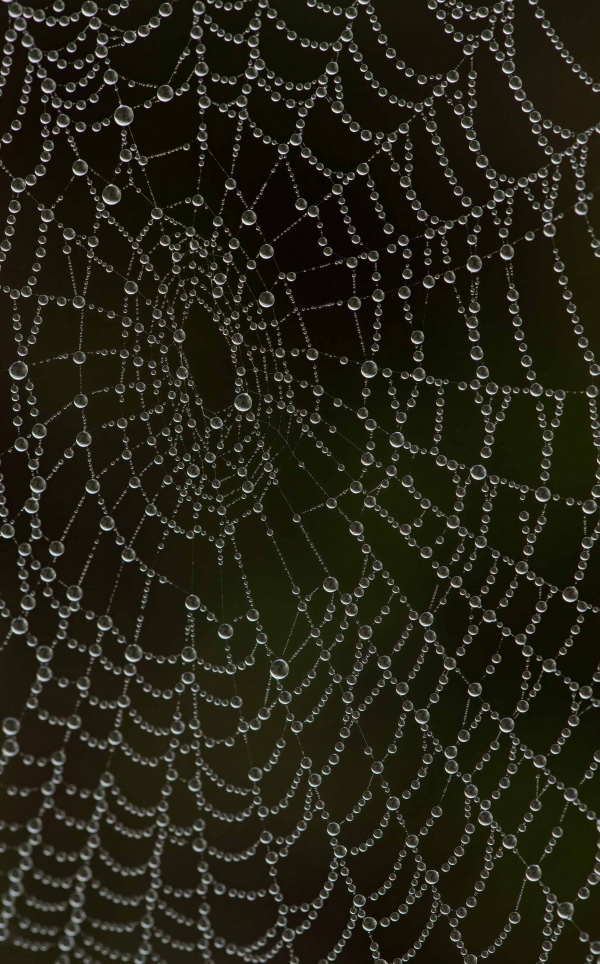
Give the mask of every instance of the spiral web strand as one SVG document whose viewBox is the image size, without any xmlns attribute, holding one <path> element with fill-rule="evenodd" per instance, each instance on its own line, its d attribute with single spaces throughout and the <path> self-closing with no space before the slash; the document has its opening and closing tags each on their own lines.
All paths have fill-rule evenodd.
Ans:
<svg viewBox="0 0 600 964">
<path fill-rule="evenodd" d="M 596 81 L 578 63 L 535 1 L 475 8 L 452 0 L 421 0 L 420 15 L 440 46 L 440 70 L 419 74 L 417 49 L 398 53 L 379 22 L 398 15 L 379 4 L 287 3 L 282 13 L 264 1 L 56 3 L 50 8 L 4 5 L 0 161 L 5 219 L 0 254 L 5 399 L 2 463 L 1 541 L 3 698 L 1 931 L 7 962 L 20 950 L 63 964 L 115 961 L 374 962 L 600 960 L 596 909 L 600 677 L 595 579 L 600 437 L 592 321 L 584 289 L 600 247 L 593 225 Z M 574 82 L 592 120 L 572 131 L 539 110 L 515 41 L 524 28 Z M 521 154 L 504 174 L 479 106 L 491 89 L 502 99 Z M 565 332 L 572 356 L 549 358 L 551 332 Z M 592 266 L 569 256 L 576 237 Z M 542 289 L 532 298 L 527 276 L 538 272 Z M 528 451 L 510 455 L 516 437 Z"/>
</svg>

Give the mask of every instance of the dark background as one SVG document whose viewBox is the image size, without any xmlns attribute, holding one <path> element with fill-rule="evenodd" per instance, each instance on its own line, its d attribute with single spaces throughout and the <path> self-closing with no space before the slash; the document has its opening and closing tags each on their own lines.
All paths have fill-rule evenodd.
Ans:
<svg viewBox="0 0 600 964">
<path fill-rule="evenodd" d="M 332 459 L 323 459 L 287 413 L 262 416 L 261 431 L 281 475 L 263 508 L 239 525 L 237 539 L 261 621 L 276 653 L 282 652 L 296 609 L 289 578 L 265 530 L 269 525 L 296 584 L 321 619 L 325 603 L 316 591 L 328 571 L 351 593 L 362 575 L 362 555 L 340 514 L 313 508 L 359 475 L 364 430 L 353 414 L 362 402 L 358 367 L 365 357 L 345 303 L 352 293 L 348 268 L 323 266 L 315 227 L 306 220 L 275 242 L 276 258 L 262 269 L 266 288 L 278 271 L 297 273 L 291 289 L 304 314 L 326 396 L 322 410 L 339 428 L 337 438 L 322 437 L 346 470 L 342 478 Z M 590 381 L 553 277 L 551 245 L 525 208 L 514 216 L 520 233 L 536 230 L 535 241 L 518 243 L 513 268 L 521 296 L 523 326 L 541 385 L 570 392 L 554 443 L 550 487 L 564 498 L 588 499 L 596 471 L 585 389 Z M 442 451 L 468 466 L 478 461 L 484 430 L 471 393 L 455 387 L 475 374 L 456 300 L 443 282 L 428 293 L 419 285 L 423 231 L 391 176 L 374 161 L 371 173 L 388 216 L 412 241 L 414 327 L 426 330 L 426 372 L 449 380 Z M 151 157 L 146 171 L 157 204 L 206 237 L 210 229 L 206 207 L 197 213 L 184 199 L 200 191 L 213 212 L 218 206 L 230 163 L 233 123 L 213 110 L 207 117 L 210 152 L 199 186 L 196 94 L 137 112 L 132 130 L 140 153 Z M 238 567 L 230 556 L 221 568 L 206 541 L 173 539 L 160 558 L 171 584 L 150 594 L 141 644 L 148 652 L 170 655 L 182 650 L 184 594 L 195 590 L 218 622 L 244 612 L 245 600 Z M 10 288 L 26 285 L 37 242 L 37 203 L 52 204 L 61 193 L 60 219 L 90 235 L 95 214 L 83 179 L 70 179 L 73 154 L 64 135 L 56 135 L 53 165 L 22 205 L 21 228 L 2 269 L 1 357 L 13 362 Z M 44 442 L 43 475 L 80 429 L 78 414 L 66 406 L 79 389 L 79 370 L 68 360 L 43 361 L 79 349 L 79 312 L 53 301 L 43 311 L 43 326 L 30 354 L 40 421 L 59 411 Z M 598 122 L 598 96 L 573 77 L 523 3 L 516 15 L 517 70 L 537 111 L 576 132 Z M 544 157 L 488 55 L 479 53 L 475 119 L 482 150 L 497 170 L 517 178 L 543 165 Z M 124 238 L 100 225 L 98 252 L 118 269 L 110 276 L 93 267 L 87 301 L 105 309 L 85 313 L 85 393 L 120 380 L 118 362 L 96 352 L 121 346 L 122 287 L 130 256 Z M 391 653 L 412 612 L 429 607 L 438 578 L 381 519 L 368 517 L 369 541 L 409 602 L 396 602 L 372 641 L 380 653 Z M 420 74 L 462 70 L 460 45 L 445 37 L 421 1 L 377 0 L 374 6 L 391 45 Z M 397 724 L 402 701 L 390 687 L 352 735 L 338 770 L 320 789 L 332 819 L 340 819 L 354 804 L 369 781 L 365 743 L 381 756 Z M 575 215 L 573 177 L 565 175 L 557 209 L 566 211 L 556 238 L 591 350 L 598 348 L 597 266 L 584 219 Z M 230 405 L 234 394 L 230 353 L 208 313 L 196 306 L 186 321 L 188 362 L 206 415 Z M 492 376 L 500 384 L 527 385 L 511 337 L 504 276 L 495 257 L 482 270 L 480 330 Z M 514 398 L 487 470 L 533 489 L 539 484 L 540 433 L 532 397 Z M 110 66 L 139 82 L 164 84 L 186 39 L 191 5 L 186 0 L 148 41 L 111 51 Z M 544 878 L 560 900 L 572 900 L 593 868 L 597 826 L 569 807 L 560 844 L 544 863 Z M 559 589 L 571 583 L 582 534 L 581 509 L 552 503 L 531 567 Z M 515 906 L 524 867 L 503 857 L 462 934 L 473 953 L 489 944 Z M 282 879 L 288 903 L 311 901 L 324 882 L 331 858 L 323 822 L 317 817 L 285 863 Z M 592 77 L 600 76 L 598 6 L 588 1 L 575 4 L 547 3 L 545 9 L 562 40 Z M 571 711 L 566 687 L 544 676 L 541 695 L 519 723 L 518 736 L 536 752 L 547 754 Z M 288 786 L 302 753 L 322 765 L 341 724 L 341 701 L 302 734 L 302 749 L 288 731 L 284 763 L 271 788 L 273 802 Z M 527 884 L 520 907 L 521 920 L 494 958 L 528 964 L 539 959 L 544 904 L 541 889 Z M 352 171 L 364 156 L 320 104 L 307 121 L 307 137 L 315 154 L 334 170 Z M 413 138 L 414 185 L 425 209 L 453 219 L 462 211 L 438 172 L 422 127 Z M 271 899 L 241 905 L 210 893 L 212 927 L 232 940 L 258 936 L 275 918 Z M 13 635 L 4 651 L 0 695 L 4 716 L 21 716 L 34 673 L 34 648 Z M 296 942 L 299 961 L 313 964 L 324 958 L 346 924 L 350 900 L 339 880 L 313 928 Z M 59 538 L 90 473 L 78 456 L 58 473 L 45 501 L 44 534 Z M 532 494 L 502 487 L 492 517 L 489 543 L 515 559 L 521 552 L 518 512 L 540 513 Z M 408 330 L 401 322 L 401 303 L 391 294 L 385 301 L 378 364 L 398 374 L 413 367 Z M 381 842 L 350 864 L 359 891 L 369 896 L 389 870 L 406 836 L 392 821 Z M 271 241 L 296 218 L 290 176 L 278 169 L 257 206 L 262 236 Z M 590 711 L 551 766 L 561 781 L 577 786 L 598 745 L 598 728 Z M 346 107 L 373 130 L 388 130 L 400 117 L 368 90 L 342 54 Z M 422 845 L 427 860 L 438 867 L 458 843 L 466 820 L 456 780 L 444 801 L 444 815 Z M 8 209 L 11 177 L 32 169 L 41 149 L 35 101 L 30 122 L 4 151 L 0 207 Z M 99 509 L 88 500 L 78 515 L 58 570 L 64 587 L 75 582 L 98 530 Z M 456 495 L 451 473 L 402 451 L 397 475 L 413 474 L 417 488 L 448 515 Z M 101 426 L 121 413 L 114 394 L 94 395 L 88 411 L 95 464 L 107 466 L 123 447 L 118 431 Z M 313 51 L 295 59 L 272 26 L 265 30 L 263 55 L 273 69 L 294 80 L 313 78 L 331 56 Z M 438 886 L 454 908 L 468 896 L 483 864 L 486 831 L 478 825 L 468 853 Z M 111 767 L 122 790 L 144 807 L 156 803 L 166 766 L 150 772 L 113 752 Z M 590 613 L 560 667 L 583 686 L 598 668 L 598 616 Z M 120 133 L 112 126 L 76 139 L 99 184 L 114 181 Z M 106 540 L 97 552 L 86 583 L 86 609 L 105 613 L 121 551 Z M 243 143 L 235 177 L 243 197 L 254 197 L 274 164 L 274 149 L 249 139 Z M 385 961 L 401 956 L 427 923 L 426 897 L 394 926 L 374 932 Z M 503 715 L 514 708 L 523 658 L 514 644 L 486 686 L 487 699 Z M 25 459 L 11 450 L 16 435 L 5 400 L 2 419 L 3 470 L 10 510 L 18 510 L 28 472 Z M 414 778 L 423 754 L 420 729 L 412 720 L 385 777 L 399 795 Z M 512 833 L 536 793 L 536 771 L 527 764 L 500 803 L 496 819 Z M 119 582 L 110 615 L 130 640 L 145 578 L 131 565 Z M 465 706 L 465 689 L 452 680 L 432 715 L 432 728 L 443 743 L 454 741 Z M 521 849 L 527 863 L 536 862 L 565 805 L 558 792 L 551 790 Z M 534 638 L 542 658 L 555 657 L 575 617 L 558 596 Z M 72 296 L 60 232 L 55 223 L 37 290 Z M 363 177 L 348 188 L 349 206 L 368 250 L 384 248 Z M 419 827 L 442 793 L 446 777 L 437 758 L 422 788 L 402 811 L 409 827 Z M 448 125 L 448 153 L 465 192 L 477 199 L 487 189 L 456 129 Z M 469 624 L 466 602 L 453 595 L 434 626 L 449 655 L 455 653 Z M 410 100 L 422 91 L 388 67 L 377 44 L 358 25 L 354 36 L 377 76 L 390 72 L 389 89 Z M 100 755 L 71 739 L 64 779 L 93 789 L 97 784 Z M 188 847 L 167 849 L 162 878 L 176 888 L 196 886 L 198 856 Z M 299 34 L 334 35 L 332 19 L 288 0 L 277 11 Z M 462 664 L 468 679 L 481 677 L 498 645 L 498 631 L 484 626 Z M 210 842 L 237 851 L 250 843 L 261 830 L 258 818 L 241 827 L 211 821 Z M 144 194 L 128 193 L 115 213 L 133 234 L 147 216 L 150 193 L 137 168 L 134 177 Z M 273 138 L 288 136 L 292 114 L 256 97 L 249 112 Z M 431 445 L 434 394 L 424 387 L 410 417 L 409 439 Z M 295 153 L 289 159 L 301 195 L 317 205 L 325 193 L 323 176 Z M 505 619 L 516 634 L 528 623 L 539 593 L 522 578 Z M 460 960 L 444 921 L 437 923 L 419 956 L 437 964 Z M 1 543 L 2 595 L 12 612 L 17 607 L 16 544 L 27 537 Z M 263 858 L 247 865 L 218 866 L 227 886 L 269 886 Z M 22 748 L 43 756 L 55 749 L 58 733 L 29 717 L 23 721 Z M 124 865 L 146 859 L 147 849 L 103 827 L 103 844 Z M 265 700 L 266 657 L 259 651 L 256 668 L 240 684 L 254 715 Z M 281 706 L 252 741 L 253 761 L 266 759 L 285 723 Z M 244 782 L 248 760 L 215 748 L 204 757 L 231 782 Z M 206 59 L 213 71 L 236 73 L 238 49 L 208 36 Z M 412 522 L 419 509 L 398 484 L 381 495 L 381 501 L 400 522 Z M 20 49 L 0 105 L 4 131 L 13 117 L 25 60 Z M 385 383 L 377 378 L 368 407 L 385 433 L 395 430 Z M 39 806 L 39 794 L 25 799 L 2 796 L 0 817 L 23 823 Z M 557 961 L 586 960 L 575 926 L 567 926 L 552 954 Z M 223 659 L 213 623 L 198 619 L 196 645 L 207 661 Z M 576 924 L 598 940 L 598 902 L 593 889 L 589 901 L 577 901 Z M 77 679 L 86 659 L 62 645 L 53 663 L 54 674 Z M 144 503 L 130 492 L 116 515 L 119 529 L 129 539 Z M 425 700 L 441 675 L 441 661 L 430 651 L 414 689 Z M 483 799 L 506 770 L 508 740 L 480 776 Z M 414 869 L 409 860 L 376 913 L 389 912 L 402 901 Z M 461 768 L 472 768 L 495 735 L 489 720 L 461 757 Z M 356 254 L 337 220 L 322 217 L 335 258 Z M 348 830 L 363 838 L 383 811 L 384 797 L 374 792 L 372 802 Z M 338 960 L 344 963 L 370 959 L 369 940 L 359 927 Z M 51 640 L 57 617 L 39 604 L 30 626 L 41 644 Z M 405 680 L 423 645 L 422 635 L 392 661 L 394 677 Z M 158 725 L 169 726 L 170 704 L 141 696 L 137 709 Z M 57 950 L 28 952 L 10 943 L 1 951 L 6 962 L 57 960 Z M 126 735 L 141 753 L 164 755 L 168 746 L 132 727 Z M 380 257 L 381 287 L 394 292 L 400 284 L 397 255 Z M 597 557 L 593 549 L 579 595 L 598 605 Z M 252 650 L 251 625 L 239 618 L 232 647 L 235 660 Z M 107 475 L 107 503 L 127 484 L 128 466 L 120 461 Z M 382 586 L 361 602 L 359 624 L 369 623 L 384 602 Z M 81 611 L 68 631 L 89 646 L 96 627 Z M 42 782 L 16 760 L 3 777 L 18 786 Z M 597 135 L 589 141 L 588 190 L 600 183 Z M 478 592 L 492 561 L 479 555 L 469 576 L 469 592 Z M 79 840 L 57 821 L 49 838 L 56 848 L 74 849 Z M 50 685 L 51 712 L 68 716 L 72 694 Z M 149 275 L 137 306 L 147 328 L 156 286 Z M 139 931 L 132 935 L 99 934 L 105 944 L 131 951 L 139 943 Z M 205 734 L 224 727 L 223 714 L 205 704 L 202 723 Z M 154 566 L 158 529 L 138 542 L 138 554 Z M 305 651 L 294 661 L 290 690 L 313 663 L 315 653 Z M 456 263 L 467 259 L 466 228 L 449 235 Z M 207 674 L 200 682 L 211 692 L 230 695 L 229 678 Z M 164 689 L 180 675 L 165 663 L 147 676 Z M 300 814 L 292 805 L 269 822 L 286 834 Z M 499 242 L 491 222 L 482 219 L 481 251 L 494 251 Z M 368 515 L 353 495 L 338 500 L 347 520 Z M 281 327 L 284 346 L 307 347 L 292 320 Z M 366 298 L 373 286 L 368 265 L 359 261 L 356 289 Z M 466 512 L 475 531 L 481 516 L 481 493 L 470 492 Z M 86 729 L 106 736 L 106 716 L 87 708 Z M 160 488 L 166 466 L 147 477 L 169 511 L 173 493 Z M 99 673 L 90 690 L 111 699 L 121 690 Z M 289 508 L 303 514 L 303 526 L 323 557 L 322 572 Z M 124 30 L 149 15 L 134 4 L 118 18 Z M 89 916 L 120 915 L 92 894 L 86 906 Z M 189 799 L 171 799 L 181 825 L 194 821 Z M 586 783 L 582 796 L 590 809 L 600 810 L 597 781 Z M 111 115 L 119 101 L 105 89 L 98 106 L 98 118 Z M 492 596 L 499 599 L 513 576 L 502 564 Z M 122 666 L 122 646 L 107 636 L 104 654 Z M 19 302 L 25 332 L 33 321 L 34 298 Z M 310 366 L 303 357 L 289 363 L 296 379 L 310 376 Z M 119 86 L 121 101 L 138 104 L 145 94 Z M 231 808 L 231 797 L 211 787 L 213 806 Z M 366 303 L 360 319 L 365 339 L 371 331 L 372 307 Z M 380 675 L 372 659 L 360 686 L 373 686 Z M 469 301 L 469 280 L 463 268 L 456 283 L 463 300 Z M 397 378 L 398 398 L 404 405 L 414 384 Z M 156 945 L 169 964 L 191 957 Z M 189 138 L 190 151 L 152 158 Z M 139 399 L 130 391 L 123 404 L 130 415 L 139 411 Z M 75 813 L 76 801 L 57 792 L 57 804 Z M 162 919 L 159 925 L 189 940 L 188 931 Z M 376 457 L 387 458 L 389 443 L 377 437 Z M 94 875 L 108 882 L 112 875 L 94 860 Z M 86 259 L 77 249 L 73 257 L 81 278 Z M 53 43 L 39 27 L 39 45 L 48 50 Z M 595 196 L 588 212 L 592 226 L 599 215 Z M 11 850 L 2 856 L 6 870 L 16 862 Z M 38 897 L 50 900 L 54 895 L 36 883 Z M 348 674 L 353 654 L 335 668 Z M 79 803 L 82 818 L 89 816 L 90 800 Z M 297 468 L 302 459 L 317 482 Z M 131 893 L 144 890 L 130 877 Z M 334 410 L 337 395 L 348 408 Z M 197 915 L 189 901 L 182 913 Z"/>
</svg>

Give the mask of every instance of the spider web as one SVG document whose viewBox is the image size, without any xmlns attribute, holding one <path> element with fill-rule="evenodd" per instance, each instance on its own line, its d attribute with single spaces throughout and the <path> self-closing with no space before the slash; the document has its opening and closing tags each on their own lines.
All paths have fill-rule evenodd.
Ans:
<svg viewBox="0 0 600 964">
<path fill-rule="evenodd" d="M 5 410 L 2 432 L 2 819 L 2 936 L 11 962 L 20 951 L 60 963 L 209 961 L 281 962 L 452 960 L 595 960 L 600 953 L 593 897 L 597 882 L 598 656 L 597 561 L 600 427 L 590 280 L 600 245 L 593 225 L 597 82 L 580 66 L 536 2 L 475 8 L 452 0 L 422 2 L 410 23 L 385 4 L 286 3 L 278 12 L 265 1 L 66 4 L 41 9 L 10 2 L 3 10 L 1 170 L 4 237 L 0 244 Z M 575 131 L 555 120 L 565 109 L 547 98 L 558 71 L 563 74 Z"/>
</svg>

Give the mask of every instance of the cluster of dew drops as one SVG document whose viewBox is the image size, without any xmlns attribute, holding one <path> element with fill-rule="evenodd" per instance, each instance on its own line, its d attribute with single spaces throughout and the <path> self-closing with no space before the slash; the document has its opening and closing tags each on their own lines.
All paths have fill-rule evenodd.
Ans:
<svg viewBox="0 0 600 964">
<path fill-rule="evenodd" d="M 449 953 L 471 964 L 500 953 L 522 925 L 534 929 L 539 962 L 558 957 L 574 933 L 586 962 L 600 958 L 600 941 L 578 922 L 600 879 L 598 854 L 580 855 L 583 875 L 573 893 L 554 893 L 544 867 L 574 820 L 597 829 L 592 794 L 600 753 L 586 745 L 578 786 L 567 786 L 553 771 L 570 738 L 599 706 L 600 669 L 587 680 L 572 679 L 560 665 L 599 611 L 582 584 L 599 532 L 600 462 L 585 499 L 552 489 L 552 442 L 571 403 L 587 406 L 596 451 L 600 450 L 595 360 L 569 279 L 560 230 L 573 220 L 597 257 L 600 247 L 590 215 L 589 146 L 598 129 L 570 131 L 538 112 L 516 70 L 518 18 L 528 18 L 587 98 L 600 87 L 576 61 L 536 0 L 476 7 L 453 0 L 421 0 L 424 13 L 454 53 L 454 67 L 434 76 L 419 74 L 390 44 L 376 3 L 338 4 L 298 0 L 308 19 L 281 14 L 265 0 L 192 0 L 70 4 L 58 0 L 42 8 L 4 3 L 0 167 L 9 197 L 0 252 L 3 317 L 12 319 L 14 341 L 4 367 L 5 412 L 2 459 L 3 673 L 31 672 L 31 684 L 18 712 L 3 719 L 1 840 L 3 887 L 1 939 L 64 964 L 196 960 L 409 962 L 443 929 Z M 540 384 L 520 308 L 518 254 L 531 243 L 543 244 L 586 372 L 578 389 Z M 491 57 L 497 79 L 524 114 L 544 163 L 518 178 L 497 172 L 477 135 L 478 61 Z M 467 332 L 471 380 L 458 382 L 425 367 L 428 326 L 418 321 L 422 298 L 449 290 Z M 289 582 L 287 605 L 298 634 L 268 634 L 268 614 L 254 603 L 257 564 L 235 541 L 248 520 L 260 526 Z M 538 479 L 508 479 L 494 473 L 495 437 L 517 396 L 535 410 L 543 454 Z M 226 341 L 235 375 L 228 405 L 211 411 L 196 376 L 188 332 L 198 308 Z M 196 544 L 215 571 L 234 559 L 247 608 L 229 611 L 161 564 L 172 545 Z M 487 264 L 503 269 L 506 318 L 522 380 L 500 385 L 479 333 Z M 535 543 L 558 508 L 584 531 L 571 582 L 556 586 L 535 571 Z M 274 494 L 286 492 L 285 460 L 320 502 L 298 511 L 286 497 L 292 523 L 313 554 L 313 584 L 304 592 L 270 506 Z M 121 54 L 168 30 L 172 20 L 187 24 L 184 45 L 156 85 L 114 67 Z M 306 130 L 315 107 L 326 109 L 367 158 L 348 171 L 331 169 L 312 148 Z M 477 462 L 466 465 L 444 443 L 446 402 L 460 393 L 481 413 L 485 435 Z M 568 691 L 569 715 L 552 746 L 530 746 L 518 733 L 547 682 Z M 426 610 L 412 604 L 391 559 L 383 563 L 372 543 L 381 524 L 405 555 L 433 571 L 438 585 Z M 286 866 L 315 829 L 329 868 L 314 892 L 300 905 L 287 898 Z M 159 119 L 154 153 L 143 154 L 136 139 L 138 122 L 182 104 L 195 121 L 196 139 L 163 149 Z M 449 220 L 427 210 L 416 185 L 423 130 L 459 213 Z M 523 555 L 515 559 L 487 539 L 496 500 L 509 489 L 522 504 Z M 509 862 L 515 903 L 500 930 L 470 930 L 499 865 Z M 339 583 L 330 546 L 320 545 L 310 517 L 316 512 L 340 516 L 346 537 L 334 551 L 356 556 L 361 573 L 353 590 Z M 398 116 L 387 132 L 364 128 L 343 98 L 350 66 L 368 94 Z M 449 162 L 437 118 L 448 109 L 463 144 L 464 161 L 486 179 L 480 198 L 467 196 Z M 160 159 L 196 151 L 198 179 L 190 196 L 161 200 Z M 161 654 L 144 645 L 149 598 L 168 591 L 177 653 Z M 321 59 L 323 70 L 306 83 L 286 80 L 268 65 L 272 44 Z M 340 762 L 358 752 L 369 760 L 366 780 L 346 806 L 326 802 Z M 377 890 L 363 894 L 357 857 L 393 837 L 402 841 Z M 312 318 L 345 311 L 353 356 L 316 348 Z M 389 746 L 369 746 L 364 725 L 384 692 L 394 694 L 395 733 Z M 314 957 L 309 940 L 341 888 L 350 908 L 337 938 Z M 496 710 L 490 680 L 506 659 L 520 669 L 520 698 L 509 714 Z M 275 237 L 262 234 L 260 204 L 279 205 L 276 174 L 286 177 L 293 198 L 286 227 Z M 535 797 L 507 828 L 494 811 L 524 771 L 535 784 Z M 130 570 L 141 573 L 142 594 L 127 603 L 138 618 L 134 635 L 123 632 L 111 607 Z M 462 800 L 443 860 L 428 851 L 427 840 L 456 790 Z M 444 608 L 457 596 L 471 609 L 462 642 L 450 653 L 443 639 Z M 554 659 L 539 644 L 549 607 L 576 614 Z M 491 626 L 498 646 L 479 679 L 461 670 L 461 660 Z M 118 784 L 124 757 L 156 791 L 156 804 L 143 807 Z M 412 357 L 382 365 L 388 314 L 408 331 Z M 269 153 L 269 171 L 250 197 L 238 172 L 253 144 Z M 294 126 L 286 141 L 261 128 L 252 115 L 258 93 Z M 63 776 L 78 742 L 99 758 L 92 783 L 72 783 Z M 378 164 L 391 175 L 410 215 L 410 227 L 387 209 L 377 189 Z M 435 398 L 435 428 L 428 446 L 411 441 L 411 417 L 426 398 Z M 445 512 L 414 481 L 441 472 L 454 486 L 455 504 Z M 549 800 L 560 799 L 560 815 L 536 858 L 528 837 Z M 90 145 L 116 132 L 120 141 L 111 181 L 98 172 Z M 416 816 L 406 808 L 441 760 L 445 789 Z M 527 583 L 537 599 L 524 633 L 502 615 Z M 437 716 L 449 684 L 465 705 L 462 724 L 453 737 Z M 297 272 L 279 270 L 278 247 L 308 227 Z M 165 868 L 170 849 L 193 858 L 195 886 L 181 886 Z M 114 847 L 114 829 L 127 841 L 146 841 L 147 859 L 130 866 Z M 67 351 L 46 332 L 63 317 L 78 318 L 78 337 Z M 34 128 L 43 145 L 31 170 L 18 167 L 18 144 Z M 434 665 L 438 680 L 425 705 L 410 698 L 423 665 Z M 358 190 L 380 242 L 372 248 L 362 237 L 352 198 Z M 214 738 L 201 717 L 206 706 L 229 714 L 229 735 Z M 270 910 L 271 924 L 258 936 L 242 936 L 257 901 Z M 66 525 L 57 533 L 50 501 L 59 490 L 74 502 Z M 348 294 L 323 302 L 323 278 L 346 270 Z M 219 775 L 219 765 L 241 746 L 246 762 L 233 783 Z M 458 907 L 446 879 L 461 867 L 473 890 Z M 479 529 L 472 532 L 460 515 L 475 490 L 483 500 Z M 543 894 L 543 920 L 522 920 L 529 887 Z M 36 222 L 37 248 L 25 268 L 16 241 Z M 312 760 L 303 747 L 307 730 L 318 726 L 326 762 Z M 203 189 L 203 173 L 214 160 L 223 175 L 218 199 Z M 102 540 L 110 540 L 114 569 L 90 576 Z M 502 755 L 505 765 L 488 800 L 477 786 Z M 198 814 L 186 825 L 172 804 L 181 788 Z M 70 555 L 85 546 L 86 563 L 76 583 L 66 577 Z M 227 927 L 213 920 L 212 904 L 227 897 L 235 908 Z M 87 347 L 86 334 L 97 319 L 106 323 L 106 347 Z M 423 748 L 412 771 L 401 738 L 412 731 Z M 89 706 L 113 721 L 99 736 L 86 727 Z M 487 747 L 471 771 L 464 754 L 484 730 Z M 201 637 L 208 632 L 219 641 L 221 662 L 205 659 Z M 389 421 L 379 423 L 367 406 L 370 396 L 385 397 Z M 111 677 L 120 695 L 111 700 L 95 693 L 95 680 Z M 75 366 L 80 391 L 63 399 L 63 374 Z M 135 749 L 135 726 L 156 743 L 156 756 Z M 149 715 L 152 697 L 170 709 L 166 728 Z M 71 285 L 62 287 L 45 260 L 62 259 Z M 288 791 L 278 798 L 269 780 L 287 766 Z M 303 198 L 295 173 L 304 164 L 315 196 Z M 214 821 L 228 824 L 227 849 L 210 839 Z M 378 60 L 398 76 L 397 92 L 378 79 Z M 28 737 L 34 723 L 51 734 L 38 752 Z M 213 785 L 229 793 L 230 811 L 209 802 Z M 233 150 L 224 151 L 215 118 L 233 130 Z M 393 504 L 398 493 L 413 500 L 411 522 Z M 416 937 L 406 927 L 415 905 L 425 923 Z M 126 213 L 133 202 L 145 220 L 136 234 Z M 335 420 L 352 418 L 356 437 L 349 442 Z M 268 754 L 254 738 L 279 727 Z M 236 843 L 236 829 L 256 828 L 252 844 Z M 88 293 L 97 274 L 102 277 L 106 299 Z M 240 864 L 240 887 L 229 885 L 228 865 Z M 514 230 L 515 210 L 530 219 L 523 235 Z M 101 612 L 88 601 L 99 587 L 107 601 Z M 301 718 L 296 708 L 308 693 L 314 708 Z M 320 722 L 335 704 L 341 725 Z M 479 588 L 467 589 L 472 571 L 485 573 Z M 280 825 L 299 798 L 301 816 Z M 497 237 L 492 251 L 482 245 L 484 229 Z M 17 597 L 9 588 L 8 567 L 20 583 Z M 247 690 L 263 702 L 253 717 Z M 75 468 L 83 484 L 62 483 Z M 108 372 L 101 388 L 88 371 Z M 53 712 L 60 690 L 67 713 Z M 124 475 L 120 495 L 105 494 Z M 439 532 L 430 546 L 419 530 Z M 350 673 L 340 668 L 354 646 Z M 418 652 L 408 670 L 404 653 Z"/>
</svg>

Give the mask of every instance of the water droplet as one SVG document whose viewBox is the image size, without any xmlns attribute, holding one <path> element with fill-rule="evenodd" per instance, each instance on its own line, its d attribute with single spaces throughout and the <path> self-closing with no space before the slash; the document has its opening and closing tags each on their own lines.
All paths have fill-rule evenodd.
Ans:
<svg viewBox="0 0 600 964">
<path fill-rule="evenodd" d="M 251 396 L 246 393 L 242 393 L 237 396 L 234 403 L 235 408 L 240 412 L 245 412 L 249 411 L 252 407 L 252 400 Z"/>
<path fill-rule="evenodd" d="M 114 113 L 114 119 L 117 125 L 124 127 L 129 126 L 132 122 L 134 118 L 134 112 L 131 107 L 124 105 L 120 105 Z"/>
<path fill-rule="evenodd" d="M 287 662 L 282 659 L 277 659 L 271 664 L 270 671 L 271 676 L 275 679 L 278 680 L 284 679 L 289 674 L 289 666 Z"/>
<path fill-rule="evenodd" d="M 109 205 L 116 205 L 121 199 L 121 191 L 118 186 L 111 184 L 107 184 L 102 193 L 102 197 L 105 203 Z"/>
<path fill-rule="evenodd" d="M 558 916 L 562 919 L 571 919 L 573 915 L 574 911 L 574 905 L 569 902 L 560 902 L 557 907 L 557 912 Z"/>
<path fill-rule="evenodd" d="M 361 372 L 364 377 L 368 379 L 372 378 L 376 376 L 378 371 L 378 367 L 376 363 L 371 360 L 367 360 L 362 364 L 361 368 Z"/>
<path fill-rule="evenodd" d="M 20 722 L 16 718 L 8 717 L 3 720 L 2 728 L 4 732 L 7 736 L 13 736 L 17 734 L 20 730 Z"/>
<path fill-rule="evenodd" d="M 275 302 L 275 298 L 272 292 L 268 291 L 263 291 L 259 297 L 259 301 L 260 305 L 264 308 L 268 308 L 273 306 Z"/>
<path fill-rule="evenodd" d="M 28 367 L 25 363 L 21 361 L 17 361 L 12 364 L 9 369 L 9 373 L 12 379 L 16 381 L 22 380 L 27 376 L 28 372 Z"/>
</svg>

